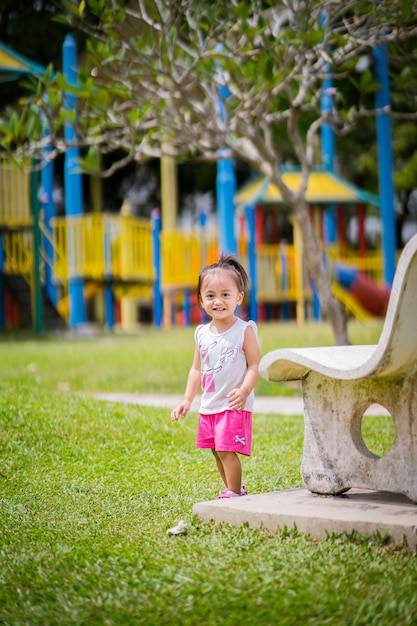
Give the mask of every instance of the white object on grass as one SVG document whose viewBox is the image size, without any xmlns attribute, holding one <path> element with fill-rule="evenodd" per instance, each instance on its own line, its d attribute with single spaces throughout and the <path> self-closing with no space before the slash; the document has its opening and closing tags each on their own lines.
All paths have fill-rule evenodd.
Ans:
<svg viewBox="0 0 417 626">
<path fill-rule="evenodd" d="M 182 534 L 185 533 L 186 525 L 183 519 L 177 525 L 167 530 L 167 534 L 176 535 Z"/>
</svg>

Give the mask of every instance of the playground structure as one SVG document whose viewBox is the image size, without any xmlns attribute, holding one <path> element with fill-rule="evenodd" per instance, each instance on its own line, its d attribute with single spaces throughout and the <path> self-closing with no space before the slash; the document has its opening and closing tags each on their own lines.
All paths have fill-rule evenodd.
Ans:
<svg viewBox="0 0 417 626">
<path fill-rule="evenodd" d="M 156 326 L 193 323 L 200 319 L 193 294 L 201 266 L 215 261 L 219 250 L 224 248 L 224 237 L 237 233 L 236 254 L 249 270 L 252 288 L 247 305 L 252 319 L 295 319 L 300 322 L 320 318 L 320 309 L 314 288 L 307 274 L 300 236 L 296 225 L 290 224 L 291 241 L 280 232 L 278 216 L 288 212 L 276 188 L 260 178 L 250 181 L 233 196 L 231 162 L 226 159 L 219 164 L 220 179 L 225 184 L 218 194 L 219 232 L 209 232 L 203 218 L 191 233 L 176 230 L 162 207 L 163 229 L 159 212 L 154 210 L 151 220 L 104 213 L 96 191 L 95 212 L 87 214 L 82 213 L 81 176 L 75 172 L 79 155 L 76 148 L 70 148 L 65 155 L 65 217 L 55 216 L 53 200 L 53 164 L 45 158 L 40 175 L 17 169 L 10 163 L 1 163 L 0 222 L 0 328 L 14 328 L 31 323 L 35 331 L 49 325 L 44 310 L 52 308 L 56 314 L 52 326 L 62 319 L 70 328 L 92 320 L 113 328 L 116 324 L 126 329 L 140 321 L 152 321 Z M 368 285 L 378 297 L 386 298 L 386 253 L 367 251 L 364 226 L 366 205 L 379 206 L 379 199 L 351 185 L 333 173 L 329 140 L 332 134 L 323 135 L 325 167 L 311 173 L 307 192 L 310 214 L 318 241 L 331 276 L 337 277 L 343 267 L 368 278 Z M 350 314 L 365 319 L 376 313 L 352 291 L 353 280 L 347 285 L 334 279 L 334 292 Z M 64 68 L 69 83 L 76 81 L 77 62 L 75 46 L 71 37 L 67 37 L 63 47 Z M 356 211 L 359 227 L 359 243 L 357 252 L 348 247 L 345 234 L 347 214 Z M 300 171 L 289 170 L 283 173 L 286 184 L 294 189 L 299 187 Z M 73 130 L 69 125 L 65 130 L 67 141 L 74 139 Z M 266 219 L 271 223 L 272 235 L 266 236 Z M 18 293 L 24 291 L 30 295 L 25 302 Z"/>
<path fill-rule="evenodd" d="M 35 264 L 36 232 L 39 228 L 39 275 L 42 288 L 54 306 L 60 317 L 68 325 L 70 302 L 68 285 L 71 278 L 80 279 L 88 312 L 88 320 L 112 327 L 116 324 L 126 329 L 140 321 L 151 321 L 158 326 L 195 323 L 201 318 L 193 296 L 200 267 L 217 259 L 219 245 L 217 233 L 200 225 L 190 232 L 162 230 L 159 212 L 154 210 L 151 220 L 98 212 L 67 217 L 54 217 L 46 225 L 44 207 L 47 199 L 42 197 L 36 228 L 31 200 L 38 194 L 35 177 L 4 162 L 1 168 L 0 225 L 2 234 L 1 285 L 2 302 L 0 309 L 4 328 L 19 327 L 18 302 L 16 279 L 23 278 L 31 295 L 30 302 L 32 323 L 36 315 L 36 279 Z M 296 230 L 291 245 L 279 239 L 279 233 L 275 233 L 276 243 L 265 242 L 263 225 L 266 219 L 279 217 L 279 199 L 270 188 L 253 206 L 253 196 L 247 196 L 254 183 L 250 182 L 235 197 L 240 210 L 237 221 L 239 258 L 249 268 L 251 251 L 256 254 L 255 275 L 250 277 L 256 288 L 249 296 L 256 301 L 255 318 L 260 319 L 296 319 L 301 322 L 314 317 L 314 291 L 305 270 L 305 262 Z M 351 251 L 342 235 L 335 245 L 323 249 L 329 269 L 335 275 L 342 270 L 352 279 L 367 275 L 370 283 L 382 294 L 382 252 L 371 253 L 364 248 L 363 234 L 358 252 Z M 311 187 L 326 188 L 326 181 L 332 182 L 335 188 L 327 200 L 329 204 L 338 201 L 339 231 L 341 236 L 347 209 L 364 213 L 364 200 L 377 201 L 325 172 L 312 173 Z M 336 295 L 344 304 L 348 313 L 364 320 L 383 311 L 371 311 L 355 297 L 346 281 L 335 280 Z M 321 240 L 326 198 L 311 195 L 311 214 Z M 258 224 L 253 230 L 250 226 L 250 218 Z M 293 184 L 297 184 L 297 173 L 293 174 Z M 36 189 L 31 194 L 34 177 Z"/>
</svg>

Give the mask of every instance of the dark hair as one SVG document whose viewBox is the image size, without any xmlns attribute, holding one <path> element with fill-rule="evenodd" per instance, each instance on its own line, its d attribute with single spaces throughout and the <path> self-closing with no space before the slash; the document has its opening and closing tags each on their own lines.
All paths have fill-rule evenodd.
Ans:
<svg viewBox="0 0 417 626">
<path fill-rule="evenodd" d="M 204 267 L 199 276 L 197 287 L 197 295 L 200 302 L 201 296 L 201 287 L 204 279 L 211 270 L 224 269 L 231 272 L 237 285 L 238 290 L 247 294 L 249 290 L 249 279 L 246 271 L 239 261 L 231 254 L 222 254 L 219 258 L 218 262 Z"/>
</svg>

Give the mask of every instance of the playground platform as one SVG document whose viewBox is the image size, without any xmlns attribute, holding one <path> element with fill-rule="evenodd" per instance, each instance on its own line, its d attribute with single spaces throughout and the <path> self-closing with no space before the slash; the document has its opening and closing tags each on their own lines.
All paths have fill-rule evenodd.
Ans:
<svg viewBox="0 0 417 626">
<path fill-rule="evenodd" d="M 404 496 L 396 494 L 358 489 L 352 489 L 342 496 L 320 496 L 313 494 L 305 488 L 250 495 L 244 497 L 198 503 L 194 505 L 193 512 L 205 521 L 213 520 L 217 523 L 226 523 L 237 525 L 247 523 L 252 527 L 263 527 L 271 530 L 296 528 L 300 533 L 307 534 L 318 540 L 323 540 L 330 534 L 349 536 L 356 533 L 366 537 L 375 537 L 408 547 L 409 551 L 417 552 L 417 506 Z"/>
</svg>

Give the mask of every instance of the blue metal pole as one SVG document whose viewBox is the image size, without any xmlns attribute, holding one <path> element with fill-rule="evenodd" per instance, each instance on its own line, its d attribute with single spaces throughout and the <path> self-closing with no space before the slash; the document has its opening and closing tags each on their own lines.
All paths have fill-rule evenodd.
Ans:
<svg viewBox="0 0 417 626">
<path fill-rule="evenodd" d="M 249 267 L 250 289 L 249 315 L 250 319 L 256 322 L 258 321 L 258 312 L 257 293 L 258 289 L 257 278 L 257 268 L 256 245 L 255 218 L 255 205 L 246 206 L 246 215 L 248 224 L 249 236 L 248 253 Z"/>
<path fill-rule="evenodd" d="M 322 164 L 325 170 L 330 172 L 334 172 L 335 147 L 334 133 L 330 125 L 324 123 L 321 130 L 322 146 Z M 333 203 L 325 208 L 324 213 L 324 235 L 325 243 L 335 243 L 337 230 L 336 225 L 336 206 Z M 332 94 L 333 84 L 331 71 L 327 66 L 326 71 L 326 77 L 323 86 L 321 101 L 321 108 L 323 113 L 331 112 L 332 108 Z"/>
<path fill-rule="evenodd" d="M 329 172 L 334 172 L 335 144 L 333 130 L 329 124 L 324 123 L 321 130 L 322 144 L 322 163 L 325 170 Z M 336 207 L 333 203 L 324 208 L 324 244 L 334 244 L 336 241 L 336 235 L 337 231 L 336 224 Z M 331 112 L 332 108 L 332 92 L 333 86 L 332 73 L 329 67 L 326 65 L 326 74 L 323 86 L 321 100 L 321 107 L 322 113 Z M 316 321 L 321 319 L 321 307 L 318 295 L 313 281 L 311 284 L 313 292 L 313 317 Z"/>
<path fill-rule="evenodd" d="M 111 285 L 106 284 L 104 288 L 105 306 L 106 327 L 111 331 L 114 327 L 115 322 L 114 309 L 114 299 L 112 287 Z"/>
<path fill-rule="evenodd" d="M 325 122 L 321 128 L 321 137 L 322 165 L 325 170 L 334 173 L 335 147 L 334 131 L 329 124 Z M 326 62 L 325 69 L 325 77 L 322 90 L 321 99 L 321 110 L 323 114 L 331 113 L 333 106 L 332 96 L 333 90 L 333 80 L 331 68 Z M 332 243 L 336 242 L 336 209 L 335 205 L 329 205 L 324 212 L 324 234 L 325 242 Z M 327 21 L 327 14 L 324 10 L 321 20 L 322 26 L 325 26 Z"/>
<path fill-rule="evenodd" d="M 322 164 L 325 170 L 333 172 L 334 170 L 334 164 L 335 144 L 333 131 L 330 125 L 324 122 L 321 129 L 322 147 Z M 322 113 L 332 112 L 332 94 L 333 84 L 331 71 L 327 66 L 326 71 L 326 75 L 323 86 L 321 98 L 321 107 Z"/>
<path fill-rule="evenodd" d="M 384 280 L 387 285 L 392 285 L 395 272 L 396 258 L 395 224 L 394 205 L 393 166 L 391 138 L 391 119 L 389 113 L 382 111 L 390 105 L 390 94 L 388 72 L 388 62 L 387 47 L 383 45 L 374 49 L 375 67 L 375 75 L 380 87 L 375 94 L 375 103 L 377 111 L 377 132 L 379 180 L 380 206 L 381 210 L 383 254 L 384 262 Z"/>
<path fill-rule="evenodd" d="M 233 159 L 229 158 L 225 158 L 218 161 L 217 167 L 216 190 L 219 231 L 219 243 L 220 251 L 233 254 L 237 254 L 237 248 L 235 232 L 234 214 L 235 212 L 234 200 L 236 192 L 236 180 Z M 219 97 L 218 101 L 220 122 L 226 123 L 227 115 L 224 104 L 230 94 L 226 86 L 221 86 L 219 92 Z M 216 49 L 221 50 L 222 46 L 218 44 Z"/>
<path fill-rule="evenodd" d="M 112 286 L 110 283 L 106 283 L 104 287 L 104 295 L 105 311 L 106 325 L 109 330 L 112 330 L 115 324 L 114 305 L 114 296 Z M 112 278 L 111 263 L 111 240 L 109 234 L 105 231 L 104 238 L 105 272 L 105 277 L 109 282 Z"/>
<path fill-rule="evenodd" d="M 86 308 L 84 294 L 84 279 L 73 269 L 74 261 L 72 257 L 76 243 L 70 219 L 83 213 L 82 190 L 81 176 L 78 170 L 79 148 L 72 146 L 66 150 L 64 164 L 65 208 L 68 221 L 68 251 L 69 273 L 69 327 L 73 328 L 86 322 Z M 67 82 L 71 85 L 77 85 L 77 54 L 75 41 L 71 34 L 66 34 L 63 46 L 63 69 Z M 68 120 L 65 124 L 64 135 L 67 144 L 73 143 L 76 139 L 76 134 L 73 126 Z M 76 98 L 72 94 L 66 93 L 66 105 L 71 110 L 75 110 L 76 104 Z"/>
<path fill-rule="evenodd" d="M 51 221 L 55 215 L 55 205 L 53 196 L 54 180 L 54 162 L 48 159 L 48 155 L 52 152 L 52 146 L 48 145 L 43 150 L 43 155 L 41 173 L 41 203 L 43 214 L 43 227 L 49 236 L 42 235 L 42 246 L 46 260 L 44 265 L 45 277 L 45 288 L 49 298 L 55 306 L 57 303 L 57 288 L 53 281 L 52 267 L 54 260 L 54 249 L 52 243 L 52 230 Z M 44 133 L 46 138 L 50 136 L 50 132 L 47 124 L 45 124 Z"/>
<path fill-rule="evenodd" d="M 236 191 L 236 186 L 233 160 L 229 158 L 218 160 L 217 169 L 216 189 L 217 197 L 218 223 L 219 233 L 219 244 L 221 252 L 236 254 L 237 250 L 234 219 L 234 199 Z"/>
<path fill-rule="evenodd" d="M 154 273 L 155 275 L 153 289 L 154 311 L 154 325 L 158 328 L 160 328 L 162 324 L 163 310 L 163 302 L 161 290 L 161 271 L 160 244 L 161 222 L 161 217 L 158 209 L 154 209 L 151 214 L 152 228 L 152 243 L 153 265 Z"/>
<path fill-rule="evenodd" d="M 188 288 L 184 290 L 184 303 L 183 307 L 184 317 L 183 322 L 184 326 L 190 326 L 191 322 L 191 290 Z"/>
<path fill-rule="evenodd" d="M 206 265 L 207 253 L 206 231 L 207 217 L 207 212 L 204 210 L 200 210 L 198 214 L 198 218 L 200 229 L 200 264 L 202 268 Z"/>
<path fill-rule="evenodd" d="M 313 316 L 314 321 L 320 321 L 321 319 L 321 309 L 320 302 L 317 291 L 315 285 L 313 281 L 311 281 L 312 294 Z"/>
</svg>

